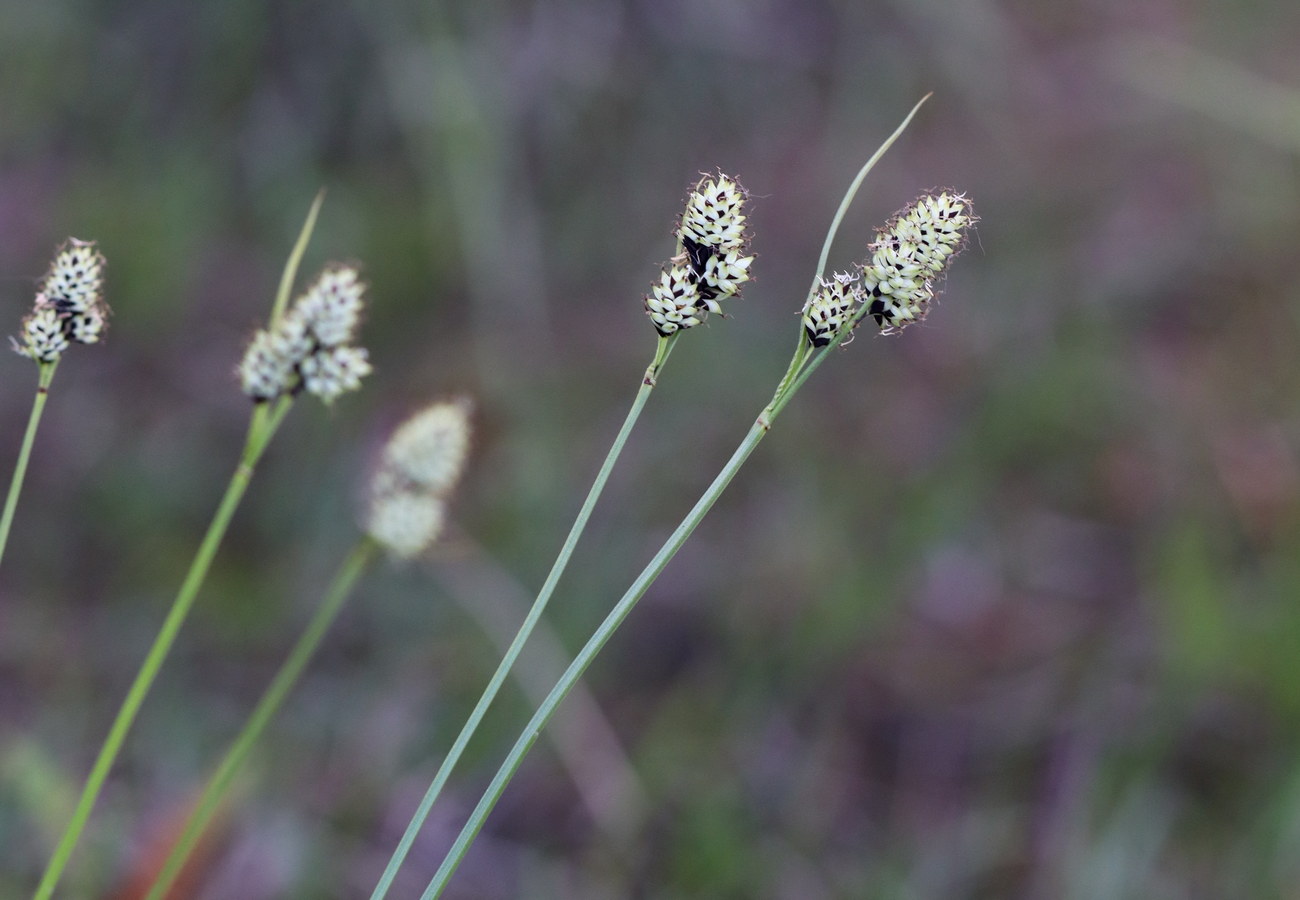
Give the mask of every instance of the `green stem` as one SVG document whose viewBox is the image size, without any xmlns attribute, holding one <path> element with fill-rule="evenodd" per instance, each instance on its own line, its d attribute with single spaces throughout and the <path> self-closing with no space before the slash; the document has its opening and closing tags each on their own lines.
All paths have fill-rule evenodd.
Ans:
<svg viewBox="0 0 1300 900">
<path fill-rule="evenodd" d="M 580 651 L 530 720 L 491 782 L 420 900 L 430 900 L 440 895 L 507 785 L 560 704 L 577 683 L 593 660 L 690 535 L 770 428 L 769 407 L 759 417 L 723 469 Z"/>
<path fill-rule="evenodd" d="M 2 559 L 8 539 L 38 426 L 48 397 L 48 390 L 59 360 L 57 359 L 52 362 L 39 364 L 38 385 L 31 412 L 0 523 L 0 559 Z"/>
<path fill-rule="evenodd" d="M 862 166 L 850 184 L 833 217 L 822 246 L 815 272 L 805 301 L 805 305 L 820 287 L 830 252 L 840 226 L 864 180 L 885 153 L 902 134 L 925 102 L 932 96 L 932 92 L 922 97 L 894 131 Z M 808 350 L 803 330 L 798 331 L 796 350 L 792 361 L 778 388 L 778 395 L 790 387 L 795 375 L 799 374 L 807 357 Z M 852 329 L 843 329 L 841 334 L 849 333 Z M 793 394 L 797 386 L 787 392 Z"/>
<path fill-rule="evenodd" d="M 289 397 L 279 401 L 262 426 L 251 428 L 241 459 L 168 614 L 138 672 L 99 752 L 72 816 L 34 894 L 34 900 L 49 900 L 80 837 L 127 734 L 173 643 L 198 593 L 231 519 L 247 488 L 257 462 L 291 405 Z"/>
<path fill-rule="evenodd" d="M 631 408 L 598 473 L 547 578 L 520 628 L 437 772 L 373 892 L 370 900 L 380 900 L 386 896 L 398 871 L 453 769 L 514 664 L 524 645 L 539 621 L 586 525 L 591 513 L 620 454 L 680 333 L 659 338 L 654 360 L 647 369 Z"/>
<path fill-rule="evenodd" d="M 239 772 L 264 729 L 278 711 L 340 611 L 356 582 L 373 560 L 377 547 L 373 540 L 364 537 L 350 553 L 336 574 L 322 602 L 259 702 L 206 784 L 180 835 L 154 881 L 146 900 L 163 900 L 213 816 L 235 776 Z"/>
<path fill-rule="evenodd" d="M 833 218 L 829 228 L 819 257 L 818 264 L 810 289 L 810 294 L 817 290 L 829 256 L 829 252 L 841 223 L 865 178 L 892 145 L 903 133 L 922 106 L 934 94 L 931 92 L 922 97 L 914 106 L 891 135 L 887 138 L 864 164 L 850 184 Z"/>
<path fill-rule="evenodd" d="M 842 328 L 830 345 L 812 354 L 801 329 L 795 352 L 771 399 L 727 464 L 584 646 L 536 712 L 492 780 L 421 899 L 430 900 L 440 895 L 507 785 L 555 711 L 602 648 L 701 521 L 796 392 L 834 349 L 852 332 L 852 325 Z M 892 146 L 930 95 L 917 103 L 894 132 L 862 166 L 846 192 L 828 230 L 808 296 L 818 289 L 831 247 L 840 224 L 862 182 L 883 155 Z M 859 310 L 852 324 L 859 322 L 866 310 Z"/>
</svg>

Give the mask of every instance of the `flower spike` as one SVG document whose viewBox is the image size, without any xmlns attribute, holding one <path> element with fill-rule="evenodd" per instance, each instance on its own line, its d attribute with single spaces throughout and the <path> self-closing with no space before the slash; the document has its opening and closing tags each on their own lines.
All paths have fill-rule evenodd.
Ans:
<svg viewBox="0 0 1300 900">
<path fill-rule="evenodd" d="M 91 344 L 98 342 L 104 330 L 109 310 L 102 297 L 104 258 L 97 250 L 94 242 L 70 238 L 59 250 L 37 293 L 31 314 L 24 320 L 21 340 L 11 339 L 15 351 L 44 365 L 56 362 L 72 343 Z"/>
<path fill-rule="evenodd" d="M 807 340 L 814 347 L 822 347 L 830 343 L 850 319 L 854 309 L 860 305 L 863 297 L 859 276 L 847 273 L 835 273 L 831 279 L 823 279 L 820 288 L 806 303 L 802 316 L 802 322 Z"/>
<path fill-rule="evenodd" d="M 351 346 L 364 306 L 364 287 L 355 268 L 348 266 L 332 266 L 326 268 L 312 285 L 276 323 L 255 333 L 238 368 L 242 390 L 256 402 L 265 402 L 303 390 L 315 394 L 328 404 L 343 393 L 359 389 L 362 378 L 372 371 L 365 348 Z"/>
<path fill-rule="evenodd" d="M 681 252 L 666 264 L 659 281 L 645 299 L 646 311 L 662 337 L 703 323 L 711 312 L 723 316 L 719 298 L 738 296 L 741 285 L 750 279 L 749 269 L 755 258 L 747 253 L 749 237 L 745 229 L 747 218 L 743 207 L 748 195 L 737 181 L 721 173 L 714 176 L 704 176 L 690 192 L 676 232 Z"/>
<path fill-rule="evenodd" d="M 897 214 L 877 234 L 877 240 L 871 245 L 872 259 L 862 267 L 862 286 L 867 304 L 866 313 L 874 318 L 884 333 L 894 333 L 909 324 L 923 320 L 938 293 L 936 285 L 957 253 L 965 246 L 967 229 L 978 220 L 964 194 L 945 191 L 937 195 L 926 194 Z"/>
<path fill-rule="evenodd" d="M 469 450 L 471 401 L 463 399 L 434 403 L 408 419 L 389 438 L 370 486 L 370 503 L 364 526 L 366 532 L 394 559 L 405 560 L 418 556 L 435 541 L 442 529 L 447 499 L 460 478 Z"/>
</svg>

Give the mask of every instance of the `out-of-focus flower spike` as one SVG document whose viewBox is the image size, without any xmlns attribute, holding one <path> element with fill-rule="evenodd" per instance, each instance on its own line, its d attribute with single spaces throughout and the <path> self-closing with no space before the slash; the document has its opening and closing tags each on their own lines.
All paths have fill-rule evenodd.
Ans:
<svg viewBox="0 0 1300 900">
<path fill-rule="evenodd" d="M 341 394 L 359 389 L 361 385 L 361 379 L 372 372 L 366 348 L 347 346 L 320 348 L 303 360 L 299 366 L 304 386 L 308 392 L 320 397 L 326 404 L 330 404 Z"/>
<path fill-rule="evenodd" d="M 393 558 L 399 560 L 413 559 L 430 547 L 440 534 L 444 523 L 446 505 L 442 500 L 427 494 L 407 492 L 377 494 L 373 499 L 366 526 L 367 533 Z"/>
<path fill-rule="evenodd" d="M 71 237 L 60 249 L 42 283 L 41 293 L 62 313 L 82 313 L 99 306 L 102 298 L 104 258 L 97 250 L 94 241 L 81 241 Z"/>
<path fill-rule="evenodd" d="M 440 495 L 448 493 L 458 481 L 468 454 L 470 438 L 469 418 L 472 411 L 472 403 L 467 397 L 456 400 L 436 403 L 413 416 L 395 430 L 384 451 L 381 470 L 401 482 Z"/>
<path fill-rule="evenodd" d="M 411 417 L 396 429 L 386 445 L 370 486 L 370 503 L 365 523 L 365 531 L 395 559 L 409 559 L 417 556 L 436 540 L 444 521 L 446 500 L 461 476 L 469 450 L 471 401 L 462 398 L 433 404 Z"/>
<path fill-rule="evenodd" d="M 32 313 L 24 320 L 21 340 L 10 339 L 16 351 L 42 364 L 54 363 L 72 343 L 90 344 L 98 342 L 105 328 L 109 310 L 102 297 L 105 261 L 93 242 L 70 238 L 58 251 L 35 299 Z"/>
<path fill-rule="evenodd" d="M 335 347 L 350 342 L 354 337 L 364 305 L 364 285 L 360 282 L 358 270 L 350 266 L 332 266 L 326 268 L 295 305 L 322 347 Z"/>
<path fill-rule="evenodd" d="M 22 341 L 11 338 L 11 342 L 15 351 L 39 363 L 54 363 L 69 348 L 69 340 L 64 331 L 64 319 L 53 306 L 43 304 L 38 295 L 38 299 L 35 310 L 23 320 Z"/>
<path fill-rule="evenodd" d="M 364 308 L 364 288 L 354 267 L 329 266 L 272 328 L 256 331 L 238 368 L 242 389 L 255 401 L 264 402 L 305 389 L 328 404 L 343 393 L 358 389 L 362 379 L 372 371 L 366 349 L 351 345 Z"/>
</svg>

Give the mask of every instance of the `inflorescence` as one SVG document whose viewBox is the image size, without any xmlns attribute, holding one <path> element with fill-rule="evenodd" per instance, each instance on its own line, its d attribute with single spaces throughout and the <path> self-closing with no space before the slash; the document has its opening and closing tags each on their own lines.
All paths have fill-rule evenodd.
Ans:
<svg viewBox="0 0 1300 900">
<path fill-rule="evenodd" d="M 59 250 L 36 296 L 32 312 L 24 319 L 21 340 L 10 338 L 16 352 L 43 364 L 55 363 L 72 343 L 92 344 L 98 342 L 104 330 L 109 310 L 102 297 L 104 258 L 97 250 L 94 242 L 70 238 Z"/>
<path fill-rule="evenodd" d="M 968 228 L 978 220 L 964 194 L 946 192 L 927 194 L 896 214 L 877 234 L 870 261 L 860 266 L 860 274 L 837 274 L 822 283 L 803 309 L 803 324 L 808 342 L 817 348 L 829 344 L 847 323 L 855 328 L 864 316 L 872 316 L 884 334 L 895 333 L 907 325 L 923 320 L 938 294 L 937 284 L 955 255 L 964 247 Z"/>
<path fill-rule="evenodd" d="M 690 193 L 676 232 L 681 252 L 666 263 L 660 278 L 645 299 L 645 310 L 662 336 L 703 323 L 711 312 L 723 315 L 718 299 L 738 295 L 741 284 L 749 280 L 749 269 L 755 257 L 747 255 L 749 237 L 745 227 L 747 218 L 743 207 L 748 194 L 734 179 L 720 173 L 701 179 Z"/>
<path fill-rule="evenodd" d="M 443 525 L 447 500 L 459 479 L 468 454 L 470 438 L 469 417 L 473 406 L 468 399 L 437 402 L 417 413 L 396 429 L 385 446 L 378 468 L 371 482 L 369 503 L 365 531 L 395 559 L 410 559 L 419 555 L 437 539 Z"/>
<path fill-rule="evenodd" d="M 243 391 L 259 403 L 306 390 L 329 403 L 342 393 L 358 389 L 362 378 L 371 372 L 366 349 L 352 345 L 364 305 L 364 287 L 355 268 L 348 266 L 332 266 L 323 271 L 314 284 L 270 328 L 257 331 L 247 349 L 238 369 Z"/>
</svg>

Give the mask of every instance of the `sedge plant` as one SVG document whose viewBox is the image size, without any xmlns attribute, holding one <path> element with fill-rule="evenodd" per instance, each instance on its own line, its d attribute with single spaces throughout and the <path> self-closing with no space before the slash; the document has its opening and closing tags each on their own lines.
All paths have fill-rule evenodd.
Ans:
<svg viewBox="0 0 1300 900">
<path fill-rule="evenodd" d="M 372 893 L 372 900 L 380 900 L 387 895 L 399 869 L 452 772 L 540 620 L 584 530 L 592 512 L 675 343 L 683 332 L 706 322 L 710 313 L 722 314 L 721 300 L 737 296 L 755 258 L 749 254 L 745 190 L 735 179 L 720 173 L 703 176 L 691 189 L 676 229 L 676 253 L 664 266 L 645 301 L 646 311 L 658 335 L 654 357 L 646 370 L 631 407 L 604 460 L 551 569 L 516 634 L 434 776 Z"/>
<path fill-rule="evenodd" d="M 93 242 L 70 238 L 59 249 L 36 295 L 32 311 L 23 321 L 21 339 L 10 338 L 15 351 L 38 364 L 38 386 L 0 521 L 0 560 L 4 555 L 29 461 L 54 374 L 64 353 L 73 343 L 92 344 L 100 341 L 110 311 L 102 296 L 105 261 Z"/>
<path fill-rule="evenodd" d="M 145 900 L 164 900 L 261 736 L 284 703 L 359 580 L 381 553 L 398 562 L 418 559 L 436 542 L 443 528 L 448 500 L 462 473 L 470 445 L 470 402 L 465 398 L 433 403 L 403 422 L 387 440 L 378 465 L 370 481 L 362 536 L 345 558 L 325 592 L 323 599 L 258 703 L 208 779 L 153 882 Z"/>
<path fill-rule="evenodd" d="M 823 277 L 827 256 L 839 224 L 863 179 L 916 113 L 916 108 L 860 171 L 847 192 L 827 234 L 818 268 L 803 305 L 796 350 L 772 397 L 724 467 L 578 653 L 522 731 L 422 895 L 422 900 L 440 896 L 505 788 L 567 694 L 704 517 L 796 393 L 833 350 L 850 338 L 858 326 L 871 319 L 884 333 L 894 333 L 925 318 L 937 294 L 937 285 L 976 219 L 966 196 L 948 191 L 924 195 L 896 215 L 878 231 L 869 256 L 856 270 Z"/>
<path fill-rule="evenodd" d="M 254 403 L 244 447 L 232 477 L 158 633 L 145 656 L 99 750 L 70 819 L 46 867 L 33 897 L 40 900 L 51 897 L 81 836 L 128 733 L 197 596 L 233 516 L 250 483 L 257 464 L 296 398 L 303 391 L 319 396 L 326 403 L 360 387 L 361 378 L 371 371 L 366 350 L 353 343 L 364 305 L 364 288 L 354 267 L 330 266 L 290 307 L 289 296 L 323 199 L 317 196 L 283 272 L 268 327 L 255 333 L 237 370 L 243 391 Z"/>
</svg>

